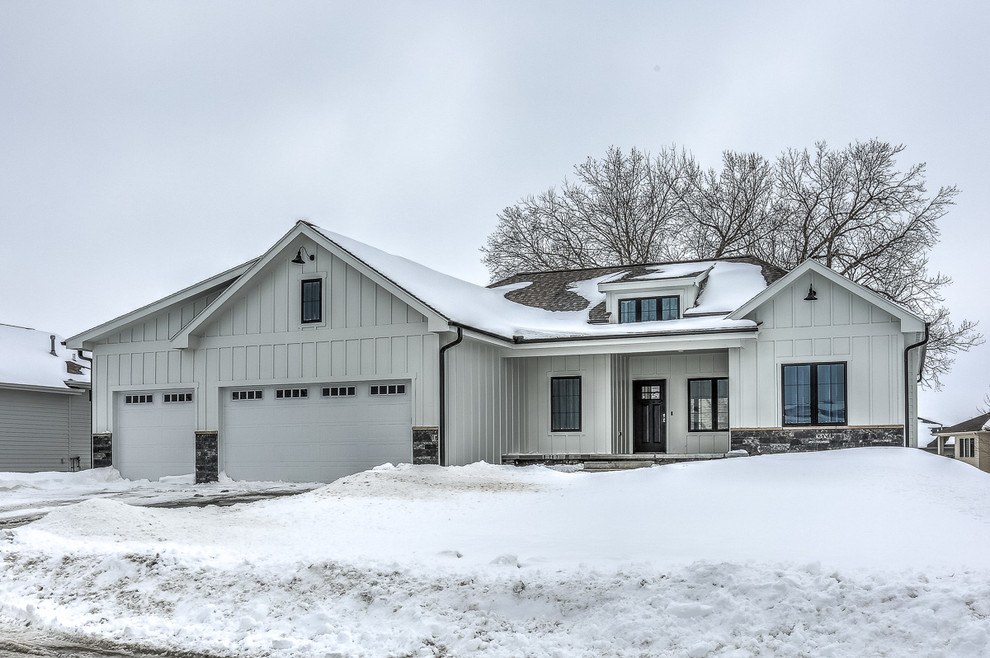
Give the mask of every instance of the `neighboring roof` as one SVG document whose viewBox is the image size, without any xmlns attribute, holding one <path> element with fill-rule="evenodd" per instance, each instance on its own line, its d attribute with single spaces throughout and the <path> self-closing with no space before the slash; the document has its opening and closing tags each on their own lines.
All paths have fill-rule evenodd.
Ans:
<svg viewBox="0 0 990 658">
<path fill-rule="evenodd" d="M 936 434 L 939 436 L 977 432 L 990 429 L 990 413 L 985 413 L 949 427 L 944 427 L 939 429 Z"/>
<path fill-rule="evenodd" d="M 62 392 L 88 387 L 90 380 L 90 365 L 75 352 L 63 346 L 61 337 L 53 333 L 0 323 L 0 388 L 50 389 Z M 55 355 L 51 354 L 53 335 Z"/>
</svg>

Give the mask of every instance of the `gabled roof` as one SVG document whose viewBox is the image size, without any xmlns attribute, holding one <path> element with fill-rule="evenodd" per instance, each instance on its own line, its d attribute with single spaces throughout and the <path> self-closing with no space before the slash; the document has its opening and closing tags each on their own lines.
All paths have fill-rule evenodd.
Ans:
<svg viewBox="0 0 990 658">
<path fill-rule="evenodd" d="M 924 330 L 925 323 L 921 318 L 899 305 L 854 282 L 816 261 L 809 259 L 800 264 L 796 268 L 732 312 L 728 317 L 732 319 L 742 319 L 780 291 L 809 272 L 828 280 L 854 294 L 864 298 L 873 304 L 901 321 L 901 331 L 905 332 L 914 331 L 919 332 Z"/>
<path fill-rule="evenodd" d="M 72 349 L 91 349 L 91 342 L 144 318 L 155 314 L 174 305 L 181 304 L 206 292 L 228 286 L 245 272 L 255 261 L 253 260 L 237 266 L 128 313 L 81 333 L 66 339 L 67 346 Z"/>
<path fill-rule="evenodd" d="M 952 426 L 940 428 L 936 434 L 938 436 L 945 436 L 949 435 L 976 432 L 990 429 L 990 413 L 985 413 Z"/>
<path fill-rule="evenodd" d="M 88 363 L 71 350 L 62 345 L 60 336 L 47 332 L 0 323 L 0 388 L 13 388 L 33 390 L 47 390 L 64 393 L 72 392 L 81 388 L 88 388 L 90 380 L 90 368 Z"/>
</svg>

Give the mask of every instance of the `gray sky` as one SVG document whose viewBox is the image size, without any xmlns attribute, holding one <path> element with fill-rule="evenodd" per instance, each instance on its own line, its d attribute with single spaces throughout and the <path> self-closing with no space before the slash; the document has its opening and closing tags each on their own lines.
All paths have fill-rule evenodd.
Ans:
<svg viewBox="0 0 990 658">
<path fill-rule="evenodd" d="M 671 143 L 688 148 L 707 166 L 718 166 L 721 150 L 756 151 L 772 158 L 788 147 L 810 147 L 821 139 L 837 147 L 874 137 L 908 146 L 901 163 L 927 162 L 930 189 L 956 183 L 962 190 L 931 263 L 956 281 L 945 295 L 956 319 L 975 319 L 990 332 L 986 287 L 990 165 L 987 123 L 990 2 L 967 2 L 550 2 L 72 2 L 0 0 L 0 322 L 50 330 L 68 337 L 260 254 L 301 218 L 476 283 L 488 283 L 479 251 L 503 207 L 556 184 L 587 156 L 601 157 L 610 145 L 654 151 Z M 923 393 L 921 413 L 951 424 L 974 414 L 990 383 L 990 345 L 961 356 L 941 393 Z"/>
</svg>

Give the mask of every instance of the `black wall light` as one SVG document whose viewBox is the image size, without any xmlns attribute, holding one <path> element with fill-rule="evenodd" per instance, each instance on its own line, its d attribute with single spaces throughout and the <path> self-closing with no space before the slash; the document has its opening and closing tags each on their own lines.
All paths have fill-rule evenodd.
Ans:
<svg viewBox="0 0 990 658">
<path fill-rule="evenodd" d="M 815 290 L 813 286 L 813 281 L 809 286 L 809 290 L 804 300 L 807 301 L 817 301 L 817 295 Z"/>
<path fill-rule="evenodd" d="M 301 253 L 305 252 L 309 260 L 311 261 L 315 260 L 315 255 L 309 253 L 305 247 L 300 247 L 297 251 L 296 255 L 290 262 L 297 264 L 304 264 L 304 260 Z"/>
</svg>

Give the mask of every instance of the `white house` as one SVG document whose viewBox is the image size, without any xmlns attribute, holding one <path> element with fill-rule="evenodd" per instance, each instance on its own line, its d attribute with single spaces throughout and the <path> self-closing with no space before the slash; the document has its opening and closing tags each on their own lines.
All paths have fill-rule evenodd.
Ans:
<svg viewBox="0 0 990 658">
<path fill-rule="evenodd" d="M 516 461 L 521 455 L 549 459 L 618 454 L 658 459 L 666 455 L 721 454 L 740 448 L 752 453 L 868 445 L 917 445 L 917 380 L 927 333 L 923 320 L 811 260 L 787 274 L 750 258 L 522 274 L 484 289 L 302 221 L 259 258 L 69 339 L 69 347 L 92 350 L 94 357 L 94 446 L 129 478 L 196 472 L 198 481 L 215 479 L 220 471 L 236 479 L 330 480 L 383 462 L 463 463 Z"/>
<path fill-rule="evenodd" d="M 84 356 L 66 349 L 57 335 L 28 328 L 0 324 L 0 472 L 72 471 L 91 466 L 90 370 L 89 363 Z"/>
</svg>

